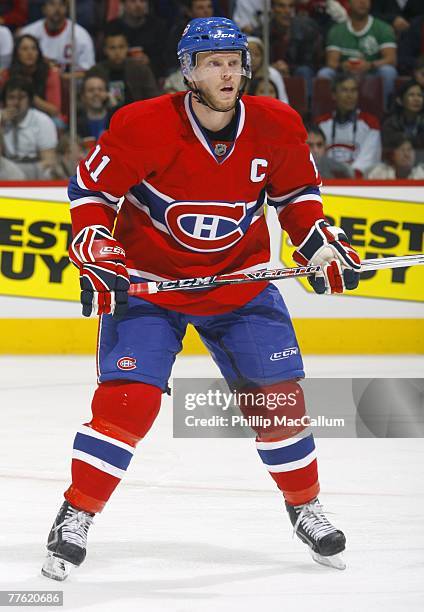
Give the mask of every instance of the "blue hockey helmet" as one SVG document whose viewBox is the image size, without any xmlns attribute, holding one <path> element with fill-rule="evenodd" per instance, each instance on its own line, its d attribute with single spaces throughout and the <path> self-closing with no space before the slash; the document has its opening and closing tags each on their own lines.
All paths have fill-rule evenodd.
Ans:
<svg viewBox="0 0 424 612">
<path fill-rule="evenodd" d="M 250 54 L 248 48 L 247 37 L 232 20 L 221 17 L 212 17 L 210 18 L 197 18 L 190 21 L 186 27 L 179 42 L 177 52 L 177 56 L 180 63 L 183 75 L 186 79 L 190 79 L 192 71 L 196 68 L 196 56 L 198 52 L 241 51 L 243 77 L 251 78 L 251 67 Z"/>
</svg>

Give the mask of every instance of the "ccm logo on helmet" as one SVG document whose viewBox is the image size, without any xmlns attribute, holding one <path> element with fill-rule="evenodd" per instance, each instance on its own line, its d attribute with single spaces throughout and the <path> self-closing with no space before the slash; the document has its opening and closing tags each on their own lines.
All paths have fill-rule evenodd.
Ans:
<svg viewBox="0 0 424 612">
<path fill-rule="evenodd" d="M 239 225 L 246 216 L 246 204 L 242 202 L 233 203 L 187 202 L 180 202 L 170 205 L 167 209 L 165 215 L 167 226 L 172 236 L 181 244 L 190 250 L 206 252 L 219 251 L 230 247 L 240 240 L 244 234 Z"/>
<path fill-rule="evenodd" d="M 136 362 L 137 362 L 136 358 L 128 357 L 130 356 L 126 356 L 121 358 L 117 361 L 117 367 L 121 370 L 127 371 L 130 370 L 136 369 Z"/>
<path fill-rule="evenodd" d="M 233 33 L 227 33 L 220 31 L 219 33 L 210 35 L 214 38 L 224 39 L 227 38 L 236 38 L 236 35 Z"/>
</svg>

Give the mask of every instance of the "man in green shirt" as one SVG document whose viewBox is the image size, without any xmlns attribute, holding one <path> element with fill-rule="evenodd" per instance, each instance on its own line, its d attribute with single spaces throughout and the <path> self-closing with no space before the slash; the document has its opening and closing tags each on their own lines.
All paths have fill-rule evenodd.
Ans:
<svg viewBox="0 0 424 612">
<path fill-rule="evenodd" d="M 397 74 L 396 67 L 396 45 L 394 31 L 390 25 L 370 15 L 371 0 L 350 0 L 350 17 L 347 22 L 335 25 L 330 31 L 327 38 L 326 53 L 326 66 L 318 72 L 318 78 L 334 79 L 337 71 L 352 73 L 358 76 L 376 75 L 382 77 L 385 104 L 387 108 L 387 101 L 392 93 Z"/>
</svg>

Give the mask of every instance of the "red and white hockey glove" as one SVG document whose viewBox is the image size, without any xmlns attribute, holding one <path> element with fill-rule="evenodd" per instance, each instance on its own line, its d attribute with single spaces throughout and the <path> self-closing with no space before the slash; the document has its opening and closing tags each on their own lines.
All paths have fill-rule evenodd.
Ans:
<svg viewBox="0 0 424 612">
<path fill-rule="evenodd" d="M 74 239 L 69 249 L 70 260 L 80 270 L 80 279 L 82 311 L 83 316 L 90 317 L 91 315 L 110 314 L 119 317 L 125 314 L 128 306 L 128 289 L 130 284 L 127 270 L 125 266 L 125 251 L 119 242 L 114 239 L 106 227 L 99 225 L 87 227 L 81 230 Z"/>
<path fill-rule="evenodd" d="M 358 255 L 349 243 L 347 238 L 342 229 L 331 225 L 326 220 L 317 220 L 306 237 L 293 254 L 294 261 L 302 266 L 308 265 L 318 265 L 322 266 L 323 271 L 307 278 L 317 294 L 343 293 L 344 289 L 351 290 L 357 288 L 359 281 L 360 259 Z"/>
</svg>

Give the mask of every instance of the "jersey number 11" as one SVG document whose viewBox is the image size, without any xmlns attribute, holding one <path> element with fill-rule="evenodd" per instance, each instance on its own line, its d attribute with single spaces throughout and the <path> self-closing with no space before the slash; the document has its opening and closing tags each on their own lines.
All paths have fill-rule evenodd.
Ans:
<svg viewBox="0 0 424 612">
<path fill-rule="evenodd" d="M 110 157 L 103 155 L 100 162 L 94 170 L 90 172 L 90 177 L 91 177 L 94 182 L 97 182 L 100 174 L 105 168 L 110 161 Z M 89 172 L 91 167 L 93 162 L 99 153 L 100 151 L 100 145 L 97 145 L 89 159 L 84 162 L 86 167 Z"/>
</svg>

